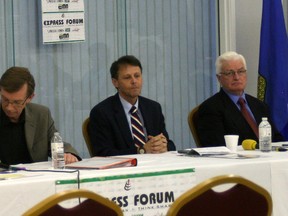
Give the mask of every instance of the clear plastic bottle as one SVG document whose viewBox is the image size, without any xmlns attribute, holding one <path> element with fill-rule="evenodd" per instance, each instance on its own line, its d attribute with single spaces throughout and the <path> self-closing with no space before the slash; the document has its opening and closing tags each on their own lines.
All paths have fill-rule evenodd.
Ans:
<svg viewBox="0 0 288 216">
<path fill-rule="evenodd" d="M 51 151 L 52 163 L 52 167 L 55 169 L 62 169 L 65 167 L 64 152 L 64 144 L 60 135 L 59 132 L 55 132 L 54 135 L 51 140 Z"/>
<path fill-rule="evenodd" d="M 270 152 L 272 147 L 271 146 L 271 126 L 268 121 L 267 118 L 268 117 L 264 117 L 263 116 L 262 121 L 259 125 L 259 147 L 262 152 Z"/>
</svg>

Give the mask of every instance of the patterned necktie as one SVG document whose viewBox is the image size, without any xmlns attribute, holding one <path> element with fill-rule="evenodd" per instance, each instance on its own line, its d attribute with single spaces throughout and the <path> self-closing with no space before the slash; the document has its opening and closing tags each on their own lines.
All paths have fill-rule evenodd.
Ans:
<svg viewBox="0 0 288 216">
<path fill-rule="evenodd" d="M 257 125 L 255 121 L 247 109 L 245 105 L 246 103 L 246 102 L 241 96 L 238 101 L 239 106 L 240 104 L 241 112 L 242 114 L 254 132 L 257 137 L 259 138 L 259 134 Z"/>
<path fill-rule="evenodd" d="M 146 141 L 144 132 L 143 127 L 143 126 L 137 113 L 137 108 L 134 106 L 133 105 L 130 111 L 131 117 L 131 121 L 132 131 L 134 139 L 135 145 L 138 147 L 143 147 L 144 144 L 145 146 Z"/>
</svg>

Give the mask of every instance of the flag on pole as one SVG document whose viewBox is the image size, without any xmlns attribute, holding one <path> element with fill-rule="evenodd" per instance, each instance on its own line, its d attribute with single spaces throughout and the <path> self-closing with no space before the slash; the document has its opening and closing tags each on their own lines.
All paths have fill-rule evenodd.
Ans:
<svg viewBox="0 0 288 216">
<path fill-rule="evenodd" d="M 288 140 L 288 41 L 283 12 L 282 4 L 281 0 L 263 0 L 261 28 L 260 43 L 258 88 L 258 98 L 266 102 L 269 106 L 272 119 L 280 133 Z"/>
</svg>

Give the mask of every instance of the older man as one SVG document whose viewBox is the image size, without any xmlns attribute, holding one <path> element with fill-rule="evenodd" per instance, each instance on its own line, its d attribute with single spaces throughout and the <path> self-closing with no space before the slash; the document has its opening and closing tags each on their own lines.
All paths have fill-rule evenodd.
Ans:
<svg viewBox="0 0 288 216">
<path fill-rule="evenodd" d="M 244 92 L 247 82 L 247 70 L 245 58 L 241 55 L 235 52 L 226 52 L 217 58 L 216 63 L 216 75 L 221 87 L 220 91 L 202 103 L 199 108 L 199 120 L 197 126 L 196 125 L 200 140 L 202 146 L 218 146 L 225 145 L 224 135 L 229 134 L 235 134 L 239 135 L 239 144 L 241 144 L 244 139 L 252 139 L 258 141 L 258 130 L 257 128 L 261 121 L 261 117 L 268 117 L 269 121 L 272 126 L 272 141 L 280 141 L 284 139 L 282 137 L 275 127 L 270 117 L 268 106 L 256 98 Z M 243 109 L 245 109 L 246 114 L 245 115 Z"/>
</svg>

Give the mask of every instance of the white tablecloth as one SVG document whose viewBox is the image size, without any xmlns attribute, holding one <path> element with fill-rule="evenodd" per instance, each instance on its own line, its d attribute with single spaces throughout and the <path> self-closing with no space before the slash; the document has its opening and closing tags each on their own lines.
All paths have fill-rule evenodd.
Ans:
<svg viewBox="0 0 288 216">
<path fill-rule="evenodd" d="M 153 192 L 161 187 L 161 182 L 155 182 L 154 179 L 163 181 L 163 187 L 169 187 L 170 195 L 172 190 L 176 199 L 180 192 L 184 191 L 192 187 L 206 179 L 217 175 L 228 174 L 235 174 L 246 178 L 258 184 L 268 190 L 272 196 L 273 202 L 273 215 L 282 216 L 286 216 L 288 212 L 287 206 L 288 200 L 288 152 L 280 152 L 262 153 L 258 151 L 245 151 L 246 154 L 256 154 L 261 156 L 259 158 L 247 159 L 235 159 L 179 156 L 176 152 L 171 152 L 155 155 L 149 154 L 132 156 L 138 158 L 138 166 L 103 170 L 80 170 L 80 179 L 85 179 L 89 181 L 79 183 L 81 188 L 89 189 L 109 198 L 112 199 L 111 195 L 122 204 L 125 210 L 125 200 L 118 200 L 116 198 L 121 196 L 123 185 L 121 181 L 130 182 L 135 185 L 142 181 L 145 183 L 142 189 L 138 186 L 137 190 L 130 192 L 129 196 L 138 197 L 133 200 L 134 207 L 126 207 L 126 213 L 124 210 L 124 215 L 134 215 L 140 212 L 146 215 L 155 215 L 166 212 L 169 206 L 159 205 L 154 205 L 151 210 L 141 205 L 145 196 L 149 197 L 151 205 Z M 1 192 L 0 201 L 0 215 L 20 215 L 29 208 L 48 196 L 53 194 L 58 191 L 75 187 L 77 184 L 73 183 L 77 178 L 77 173 L 60 173 L 38 172 L 29 172 L 21 171 L 16 173 L 12 173 L 11 179 L 0 180 L 0 187 Z M 51 164 L 47 161 L 42 163 L 26 164 L 25 167 L 29 169 L 49 169 Z M 116 183 L 120 182 L 119 189 L 119 193 L 115 194 L 109 185 L 113 175 L 113 180 L 118 179 L 112 187 L 117 187 Z M 187 182 L 183 182 L 183 178 L 187 175 Z M 179 191 L 179 185 L 183 184 L 183 188 Z M 177 170 L 180 170 L 180 175 L 177 174 Z M 145 189 L 145 193 L 140 192 Z M 151 190 L 151 194 L 146 192 Z M 19 178 L 15 178 L 20 174 Z"/>
</svg>

